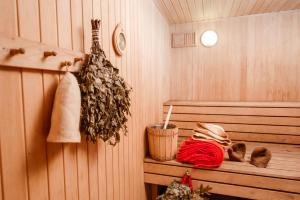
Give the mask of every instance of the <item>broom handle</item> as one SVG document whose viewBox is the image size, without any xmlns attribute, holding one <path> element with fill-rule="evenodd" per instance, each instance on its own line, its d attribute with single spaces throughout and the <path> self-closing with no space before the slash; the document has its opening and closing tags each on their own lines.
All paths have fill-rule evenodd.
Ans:
<svg viewBox="0 0 300 200">
<path fill-rule="evenodd" d="M 173 106 L 171 105 L 170 104 L 170 108 L 169 108 L 165 123 L 164 124 L 163 130 L 164 129 L 166 129 L 169 122 L 169 121 L 171 114 Z"/>
</svg>

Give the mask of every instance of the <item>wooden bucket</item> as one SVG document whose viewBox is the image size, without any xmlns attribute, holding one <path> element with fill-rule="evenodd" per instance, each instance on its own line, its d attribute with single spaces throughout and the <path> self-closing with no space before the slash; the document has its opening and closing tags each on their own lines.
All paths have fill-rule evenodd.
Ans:
<svg viewBox="0 0 300 200">
<path fill-rule="evenodd" d="M 149 149 L 151 158 L 156 160 L 163 161 L 171 160 L 175 158 L 176 156 L 177 150 L 178 132 L 178 128 L 173 124 L 168 124 L 168 125 L 167 129 L 163 129 L 163 125 L 157 125 L 149 126 L 148 125 L 147 130 L 149 145 Z"/>
</svg>

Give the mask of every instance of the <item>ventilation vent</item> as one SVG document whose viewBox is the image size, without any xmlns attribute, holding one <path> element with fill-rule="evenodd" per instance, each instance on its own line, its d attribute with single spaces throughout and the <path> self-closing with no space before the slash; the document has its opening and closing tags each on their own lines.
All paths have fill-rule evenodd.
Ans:
<svg viewBox="0 0 300 200">
<path fill-rule="evenodd" d="M 196 33 L 194 32 L 192 33 L 173 33 L 172 36 L 172 48 L 176 48 L 191 47 L 195 47 L 196 45 Z"/>
</svg>

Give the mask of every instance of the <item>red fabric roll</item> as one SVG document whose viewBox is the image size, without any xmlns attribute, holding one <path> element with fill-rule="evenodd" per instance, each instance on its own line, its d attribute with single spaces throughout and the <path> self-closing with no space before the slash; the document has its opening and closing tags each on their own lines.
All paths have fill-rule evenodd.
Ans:
<svg viewBox="0 0 300 200">
<path fill-rule="evenodd" d="M 199 167 L 206 167 L 211 168 L 218 167 L 222 164 L 224 157 L 224 150 L 222 146 L 216 142 L 212 141 L 204 140 L 194 140 L 191 138 L 183 142 L 177 155 L 177 160 L 181 162 L 191 163 Z"/>
</svg>

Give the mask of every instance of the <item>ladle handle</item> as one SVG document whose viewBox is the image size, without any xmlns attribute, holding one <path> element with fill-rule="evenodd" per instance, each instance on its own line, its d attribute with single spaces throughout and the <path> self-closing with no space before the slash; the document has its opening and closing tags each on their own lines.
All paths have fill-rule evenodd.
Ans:
<svg viewBox="0 0 300 200">
<path fill-rule="evenodd" d="M 168 112 L 164 125 L 163 129 L 166 129 L 169 122 L 173 107 L 173 105 L 170 105 L 170 107 L 168 111 Z"/>
</svg>

